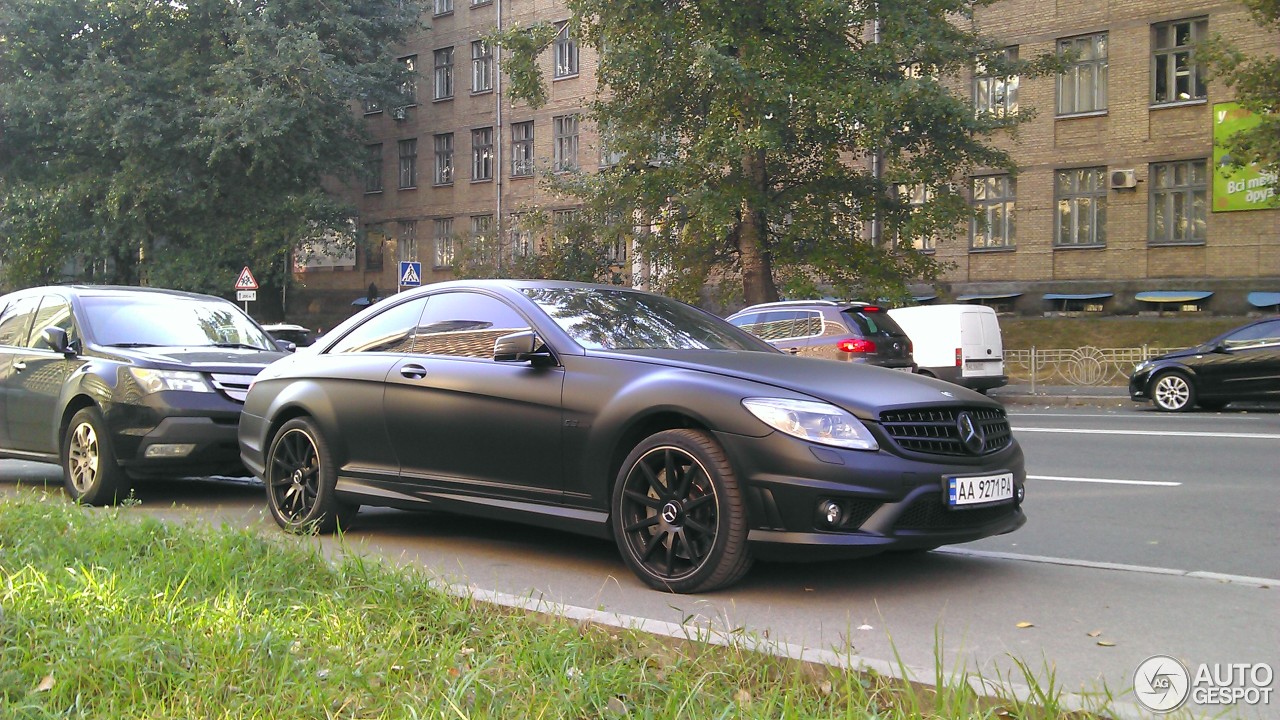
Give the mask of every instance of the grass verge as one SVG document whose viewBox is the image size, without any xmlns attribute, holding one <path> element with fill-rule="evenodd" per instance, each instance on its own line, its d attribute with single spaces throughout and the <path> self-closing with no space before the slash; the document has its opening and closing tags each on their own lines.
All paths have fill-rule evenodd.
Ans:
<svg viewBox="0 0 1280 720">
<path fill-rule="evenodd" d="M 57 495 L 32 495 L 0 502 L 0 717 L 9 718 L 764 718 L 1058 718 L 1069 714 L 1059 705 L 1060 690 L 1031 683 L 1033 701 L 995 698 L 965 672 L 937 673 L 938 688 L 794 661 L 746 649 L 680 641 L 485 604 L 449 593 L 423 575 L 349 553 L 332 562 L 307 541 L 262 538 L 248 531 L 168 524 L 123 508 L 92 510 L 68 504 Z"/>
</svg>

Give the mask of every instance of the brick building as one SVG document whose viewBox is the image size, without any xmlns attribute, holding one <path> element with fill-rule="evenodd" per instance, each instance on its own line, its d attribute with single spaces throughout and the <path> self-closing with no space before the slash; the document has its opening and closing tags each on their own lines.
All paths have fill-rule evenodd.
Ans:
<svg viewBox="0 0 1280 720">
<path fill-rule="evenodd" d="M 1230 204 L 1212 179 L 1214 105 L 1232 99 L 1229 88 L 1208 81 L 1191 59 L 1191 42 L 1222 32 L 1249 54 L 1280 51 L 1280 38 L 1252 23 L 1242 4 L 1207 0 L 1116 0 L 1088 3 L 1005 0 L 979 11 L 978 26 L 1022 57 L 1074 50 L 1079 60 L 1057 78 L 985 78 L 979 69 L 967 82 L 979 111 L 1037 113 L 1014 137 L 997 138 L 1019 163 L 1018 176 L 976 173 L 963 188 L 989 221 L 928 242 L 928 251 L 950 268 L 936 286 L 919 286 L 919 296 L 993 304 L 1026 313 L 1060 309 L 1124 313 L 1169 309 L 1239 315 L 1280 294 L 1280 207 L 1259 202 Z M 448 278 L 456 243 L 476 238 L 499 241 L 504 252 L 527 252 L 532 240 L 512 220 L 532 208 L 554 215 L 572 207 L 541 189 L 537 176 L 561 166 L 593 167 L 604 161 L 595 130 L 582 115 L 597 87 L 592 56 L 564 32 L 541 58 L 549 92 L 547 104 L 536 111 L 504 94 L 499 51 L 481 40 L 493 27 L 568 20 L 568 11 L 556 0 L 435 0 L 429 28 L 407 42 L 400 57 L 419 74 L 405 108 L 363 107 L 372 137 L 364 186 L 348 189 L 360 209 L 361 248 L 345 258 L 313 257 L 298 275 L 305 317 L 323 326 L 347 315 L 372 282 L 383 295 L 396 290 L 399 260 L 421 261 L 423 282 Z M 1233 180 L 1257 195 L 1257 173 Z"/>
</svg>

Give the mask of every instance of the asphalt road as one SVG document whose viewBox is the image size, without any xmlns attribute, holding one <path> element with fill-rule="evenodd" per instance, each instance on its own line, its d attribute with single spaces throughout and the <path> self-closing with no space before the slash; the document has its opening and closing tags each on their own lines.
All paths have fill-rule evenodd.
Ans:
<svg viewBox="0 0 1280 720">
<path fill-rule="evenodd" d="M 1124 695 L 1132 686 L 1134 669 L 1156 653 L 1178 657 L 1194 669 L 1200 663 L 1266 663 L 1280 669 L 1280 594 L 1280 506 L 1275 494 L 1280 465 L 1280 413 L 1223 413 L 1170 416 L 1143 409 L 1011 409 L 1011 420 L 1029 458 L 1028 526 L 1010 535 L 917 556 L 890 555 L 854 562 L 820 564 L 759 564 L 740 585 L 704 596 L 676 596 L 647 590 L 627 571 L 612 544 L 556 532 L 458 517 L 364 509 L 347 542 L 510 602 L 634 624 L 681 623 L 768 639 L 786 649 L 811 648 L 886 668 L 898 658 L 922 680 L 932 680 L 939 645 L 943 669 L 973 671 L 1026 684 L 1015 661 L 1027 663 L 1042 687 L 1051 678 L 1066 693 Z M 261 487 L 242 481 L 183 481 L 140 485 L 138 510 L 176 519 L 261 526 L 265 533 L 277 531 L 264 511 Z M 57 468 L 3 460 L 0 464 L 0 494 L 48 480 L 57 492 Z M 1233 708 L 1228 717 L 1280 717 L 1280 697 L 1269 706 Z"/>
</svg>

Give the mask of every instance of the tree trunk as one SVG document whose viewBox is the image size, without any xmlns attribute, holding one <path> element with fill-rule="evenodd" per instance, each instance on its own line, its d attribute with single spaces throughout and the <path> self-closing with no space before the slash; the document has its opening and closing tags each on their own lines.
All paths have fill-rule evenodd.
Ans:
<svg viewBox="0 0 1280 720">
<path fill-rule="evenodd" d="M 778 293 L 772 275 L 771 261 L 767 246 L 767 234 L 764 211 L 755 205 L 751 196 L 742 200 L 741 217 L 736 232 L 738 253 L 741 265 L 744 301 L 748 304 L 778 301 Z M 743 172 L 748 179 L 756 197 L 763 197 L 766 190 L 765 157 L 763 150 L 754 149 L 746 152 L 743 157 Z"/>
</svg>

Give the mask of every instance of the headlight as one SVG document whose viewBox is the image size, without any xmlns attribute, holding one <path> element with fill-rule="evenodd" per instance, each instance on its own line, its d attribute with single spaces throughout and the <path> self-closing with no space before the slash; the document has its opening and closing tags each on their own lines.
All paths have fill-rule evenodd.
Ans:
<svg viewBox="0 0 1280 720">
<path fill-rule="evenodd" d="M 1136 365 L 1133 371 L 1134 374 L 1140 373 L 1146 370 L 1153 364 L 1152 361 L 1142 361 Z"/>
<path fill-rule="evenodd" d="M 130 367 L 129 371 L 142 389 L 147 393 L 151 393 L 168 390 L 198 392 L 212 392 L 212 388 L 207 384 L 200 373 L 187 371 L 160 370 L 134 367 Z"/>
<path fill-rule="evenodd" d="M 801 439 L 821 444 L 861 450 L 878 450 L 878 444 L 863 424 L 849 413 L 830 404 L 819 402 L 778 398 L 747 398 L 742 401 L 743 406 L 762 422 L 779 431 Z"/>
</svg>

